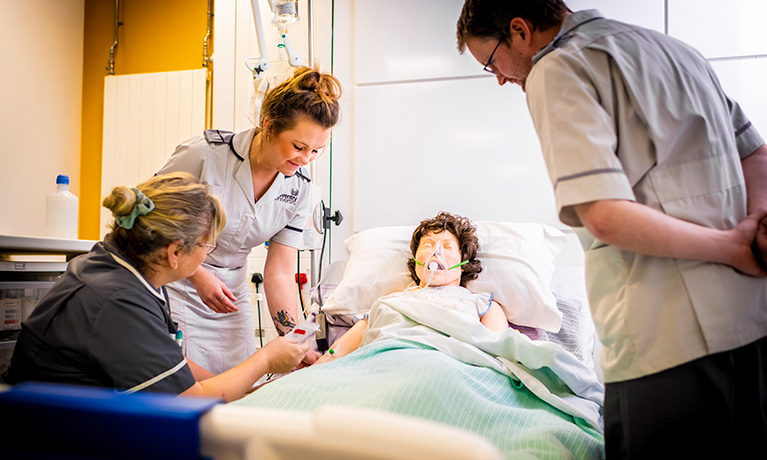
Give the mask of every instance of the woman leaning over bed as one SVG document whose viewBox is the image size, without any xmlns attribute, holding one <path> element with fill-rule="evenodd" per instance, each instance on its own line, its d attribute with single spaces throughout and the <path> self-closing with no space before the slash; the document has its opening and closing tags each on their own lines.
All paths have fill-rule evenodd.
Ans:
<svg viewBox="0 0 767 460">
<path fill-rule="evenodd" d="M 227 224 L 219 236 L 217 248 L 210 253 L 194 275 L 170 284 L 167 289 L 174 304 L 173 320 L 178 323 L 188 341 L 188 354 L 203 368 L 215 374 L 225 371 L 252 354 L 256 349 L 253 315 L 248 284 L 247 258 L 252 249 L 269 241 L 264 268 L 264 286 L 267 304 L 277 332 L 281 335 L 288 333 L 298 322 L 294 275 L 297 250 L 303 242 L 302 230 L 311 214 L 312 192 L 306 168 L 327 146 L 332 127 L 339 121 L 341 86 L 335 76 L 300 66 L 291 77 L 268 92 L 263 100 L 258 126 L 238 133 L 210 130 L 181 144 L 159 172 L 186 171 L 210 186 L 212 193 L 220 199 L 227 213 Z M 318 357 L 313 350 L 304 359 L 308 365 Z"/>
</svg>

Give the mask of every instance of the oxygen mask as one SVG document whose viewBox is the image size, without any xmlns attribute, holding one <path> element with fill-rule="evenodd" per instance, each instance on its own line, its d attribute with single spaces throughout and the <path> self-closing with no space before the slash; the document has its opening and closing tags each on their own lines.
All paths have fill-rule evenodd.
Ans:
<svg viewBox="0 0 767 460">
<path fill-rule="evenodd" d="M 422 262 L 421 262 L 414 258 L 416 264 L 424 266 L 426 270 L 429 274 L 428 279 L 424 287 L 428 287 L 431 283 L 436 272 L 441 271 L 447 271 L 458 267 L 468 262 L 466 261 L 460 263 L 449 267 L 443 252 L 442 241 L 437 241 L 430 255 Z"/>
<path fill-rule="evenodd" d="M 424 266 L 430 271 L 441 270 L 447 270 L 447 262 L 443 253 L 442 242 L 438 240 L 431 254 L 427 258 L 424 262 Z"/>
</svg>

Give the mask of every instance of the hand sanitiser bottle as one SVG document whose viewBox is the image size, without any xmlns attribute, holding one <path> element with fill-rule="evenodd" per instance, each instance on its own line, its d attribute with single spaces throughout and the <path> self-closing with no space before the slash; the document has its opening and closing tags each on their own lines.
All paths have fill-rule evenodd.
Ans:
<svg viewBox="0 0 767 460">
<path fill-rule="evenodd" d="M 46 213 L 45 236 L 55 238 L 77 239 L 78 221 L 78 198 L 69 191 L 69 177 L 66 175 L 58 175 L 56 181 L 57 187 L 57 191 L 46 196 Z"/>
</svg>

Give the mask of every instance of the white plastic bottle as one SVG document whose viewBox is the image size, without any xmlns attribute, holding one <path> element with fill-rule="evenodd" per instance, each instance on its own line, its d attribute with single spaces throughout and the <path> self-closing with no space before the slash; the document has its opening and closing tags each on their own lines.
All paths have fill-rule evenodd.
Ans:
<svg viewBox="0 0 767 460">
<path fill-rule="evenodd" d="M 78 221 L 78 197 L 73 194 L 69 191 L 69 177 L 66 175 L 58 175 L 56 181 L 57 187 L 57 191 L 46 196 L 46 221 L 45 236 L 55 238 L 77 239 Z"/>
</svg>

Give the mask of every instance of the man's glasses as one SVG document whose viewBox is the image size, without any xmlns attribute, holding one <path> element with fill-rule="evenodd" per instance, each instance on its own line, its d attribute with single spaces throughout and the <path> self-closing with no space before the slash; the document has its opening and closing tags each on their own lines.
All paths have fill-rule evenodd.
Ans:
<svg viewBox="0 0 767 460">
<path fill-rule="evenodd" d="M 501 38 L 493 50 L 489 58 L 485 64 L 484 65 L 483 70 L 490 73 L 495 74 L 495 70 L 488 67 L 492 64 L 493 58 L 495 53 L 503 41 L 503 38 Z"/>
<path fill-rule="evenodd" d="M 198 246 L 203 247 L 206 249 L 206 254 L 210 254 L 215 251 L 218 245 L 218 241 L 214 244 L 208 244 L 195 242 L 194 244 Z"/>
</svg>

